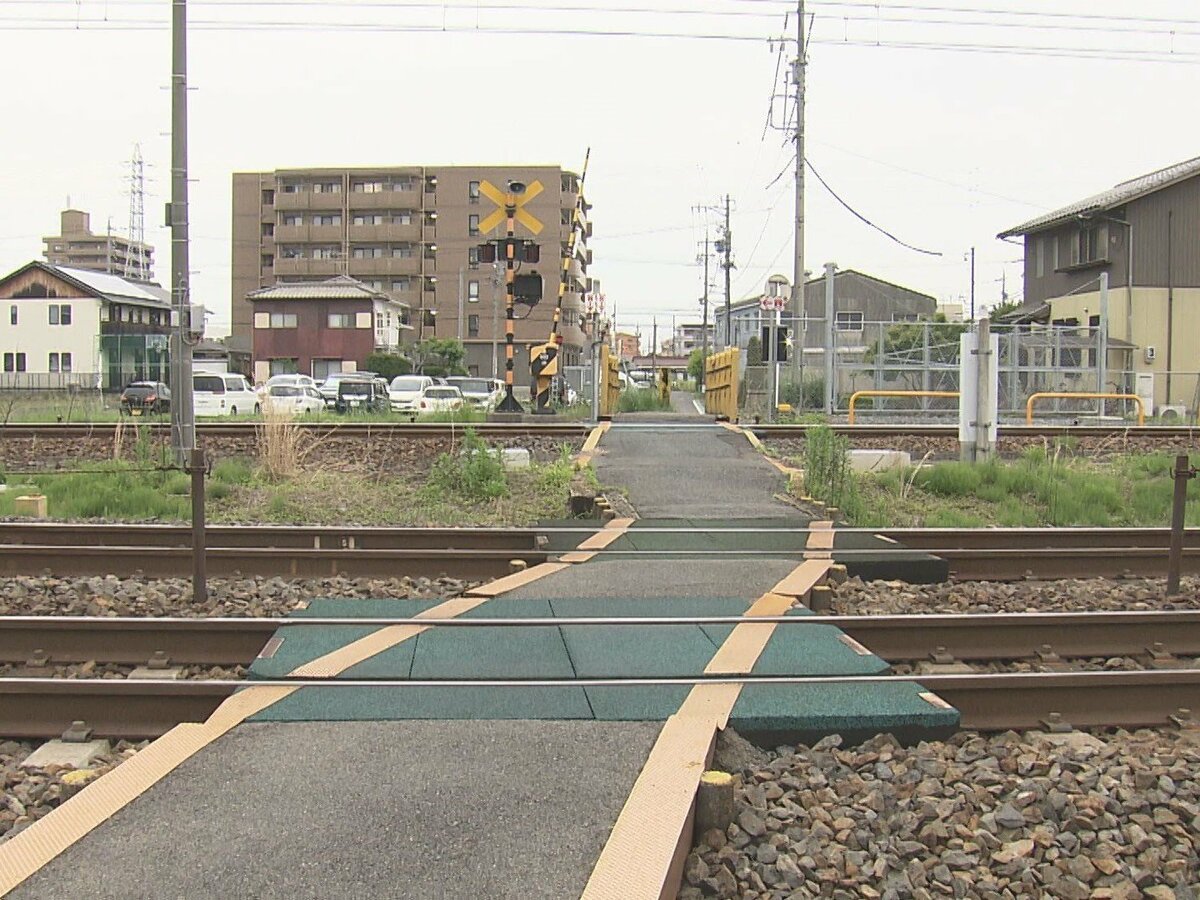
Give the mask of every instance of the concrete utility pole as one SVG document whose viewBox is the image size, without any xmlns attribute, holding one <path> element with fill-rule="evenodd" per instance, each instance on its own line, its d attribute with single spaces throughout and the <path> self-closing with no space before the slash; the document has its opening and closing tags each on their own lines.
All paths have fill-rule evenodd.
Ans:
<svg viewBox="0 0 1200 900">
<path fill-rule="evenodd" d="M 704 277 L 702 302 L 703 306 L 702 329 L 702 357 L 700 371 L 698 380 L 702 390 L 705 383 L 705 366 L 704 362 L 709 354 L 708 314 L 709 306 L 709 267 L 710 253 L 708 232 L 706 227 L 704 246 L 703 264 L 704 268 Z"/>
<path fill-rule="evenodd" d="M 185 466 L 190 462 L 190 451 L 196 447 L 193 398 L 191 347 L 187 337 L 190 326 L 188 199 L 186 37 L 186 0 L 172 0 L 172 190 L 167 212 L 167 221 L 172 234 L 171 275 L 172 309 L 172 328 L 169 339 L 171 378 L 171 446 L 178 465 Z"/>
<path fill-rule="evenodd" d="M 724 229 L 722 245 L 717 248 L 724 250 L 724 258 L 723 265 L 725 272 L 725 347 L 729 348 L 732 344 L 731 311 L 731 270 L 733 266 L 731 258 L 730 197 L 727 193 L 725 200 L 725 212 Z"/>
<path fill-rule="evenodd" d="M 976 250 L 973 246 L 970 250 L 970 321 L 974 323 L 975 319 L 976 267 Z"/>
<path fill-rule="evenodd" d="M 835 263 L 825 263 L 825 346 L 824 350 L 825 394 L 825 412 L 833 415 L 836 396 L 836 358 L 836 330 L 835 326 L 836 310 L 835 280 L 837 268 Z"/>
<path fill-rule="evenodd" d="M 804 317 L 805 291 L 804 244 L 805 218 L 805 105 L 807 50 L 805 43 L 805 15 L 804 0 L 797 0 L 797 56 L 793 66 L 793 79 L 795 86 L 795 106 L 796 110 L 795 133 L 796 156 L 795 167 L 795 222 L 792 312 L 795 354 L 793 354 L 792 365 L 798 380 L 802 380 L 803 354 L 803 336 L 801 332 L 801 323 Z"/>
</svg>

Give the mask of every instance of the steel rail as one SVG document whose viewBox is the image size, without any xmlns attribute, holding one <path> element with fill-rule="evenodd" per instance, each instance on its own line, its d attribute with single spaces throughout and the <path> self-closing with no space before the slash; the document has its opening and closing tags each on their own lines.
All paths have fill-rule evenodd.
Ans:
<svg viewBox="0 0 1200 900">
<path fill-rule="evenodd" d="M 826 426 L 812 425 L 769 425 L 759 424 L 742 426 L 761 439 L 784 438 L 803 438 L 809 431 L 819 427 L 828 427 L 836 433 L 849 436 L 876 437 L 912 436 L 917 437 L 945 437 L 957 440 L 958 424 L 880 424 L 856 422 L 852 425 L 841 423 L 830 423 Z M 1167 439 L 1200 439 L 1200 426 L 1162 426 L 1156 425 L 1136 426 L 1070 425 L 1009 425 L 1001 424 L 998 429 L 1000 438 L 1076 436 L 1081 437 L 1108 437 L 1121 436 L 1133 438 L 1145 437 Z"/>
<path fill-rule="evenodd" d="M 26 678 L 0 679 L 0 733 L 17 738 L 56 736 L 72 721 L 85 720 L 98 736 L 156 737 L 182 721 L 202 721 L 237 690 L 258 687 L 322 688 L 331 690 L 437 688 L 449 690 L 493 687 L 509 689 L 602 687 L 693 686 L 701 684 L 813 686 L 917 683 L 960 711 L 962 728 L 984 730 L 1043 728 L 1053 713 L 1074 727 L 1159 727 L 1173 724 L 1181 709 L 1194 707 L 1200 684 L 1200 669 L 1152 671 L 965 675 L 792 677 L 788 676 L 727 676 L 667 678 L 510 680 L 506 679 L 446 681 L 414 680 L 273 679 L 253 682 Z"/>
</svg>

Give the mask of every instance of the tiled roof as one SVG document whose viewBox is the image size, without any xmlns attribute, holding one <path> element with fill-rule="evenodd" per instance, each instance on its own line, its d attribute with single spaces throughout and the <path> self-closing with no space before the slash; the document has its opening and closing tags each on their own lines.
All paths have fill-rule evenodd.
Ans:
<svg viewBox="0 0 1200 900">
<path fill-rule="evenodd" d="M 1159 190 L 1177 182 L 1200 174 L 1200 156 L 1119 184 L 1112 188 L 1033 219 L 999 234 L 999 238 L 1022 235 L 1050 227 L 1088 213 L 1110 209 Z"/>
<path fill-rule="evenodd" d="M 250 300 L 305 300 L 320 299 L 327 300 L 376 299 L 393 299 L 348 276 L 338 276 L 324 281 L 314 282 L 280 283 L 248 294 Z"/>
</svg>

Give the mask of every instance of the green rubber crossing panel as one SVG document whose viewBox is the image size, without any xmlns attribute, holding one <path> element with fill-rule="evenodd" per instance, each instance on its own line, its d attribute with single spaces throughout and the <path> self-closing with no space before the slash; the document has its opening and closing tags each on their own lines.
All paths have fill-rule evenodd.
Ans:
<svg viewBox="0 0 1200 900">
<path fill-rule="evenodd" d="M 903 551 L 903 546 L 878 535 L 861 533 L 854 534 L 840 533 L 835 530 L 833 557 L 835 561 L 846 565 L 848 575 L 866 580 L 896 580 L 911 583 L 940 583 L 949 580 L 949 565 L 947 561 L 918 550 Z M 879 550 L 878 554 L 868 552 L 838 553 L 845 550 L 868 551 Z"/>
<path fill-rule="evenodd" d="M 929 702 L 921 696 L 925 689 L 915 682 L 860 684 L 749 685 L 743 688 L 731 714 L 730 725 L 747 738 L 763 746 L 803 743 L 810 744 L 828 735 L 840 734 L 846 744 L 853 744 L 882 733 L 890 733 L 904 743 L 946 738 L 957 730 L 960 718 L 957 710 Z"/>
<path fill-rule="evenodd" d="M 592 719 L 593 715 L 583 688 L 546 686 L 490 687 L 440 685 L 436 686 L 394 686 L 343 688 L 310 687 L 297 691 L 247 720 L 253 722 L 288 721 L 382 721 L 412 719 L 513 719 L 536 720 Z"/>
<path fill-rule="evenodd" d="M 604 527 L 605 523 L 601 519 L 578 518 L 556 519 L 540 520 L 535 527 L 549 529 L 559 528 L 576 529 L 587 529 L 564 532 L 547 531 L 544 536 L 547 540 L 547 549 L 552 552 L 568 552 L 576 549 L 580 543 L 588 537 L 590 532 L 599 531 Z"/>
<path fill-rule="evenodd" d="M 585 689 L 595 719 L 603 721 L 664 721 L 677 712 L 690 691 L 690 686 L 652 685 L 630 685 L 626 686 L 592 686 Z"/>
<path fill-rule="evenodd" d="M 283 619 L 275 635 L 283 640 L 272 657 L 255 659 L 249 671 L 250 678 L 271 679 L 283 677 L 298 667 L 347 645 L 379 629 L 371 626 L 288 626 Z M 408 618 L 439 604 L 440 600 L 358 599 L 314 599 L 306 609 L 292 611 L 290 619 L 335 617 L 348 618 Z M 387 659 L 376 657 L 354 667 L 347 677 L 407 677 L 412 664 L 413 648 L 411 641 L 406 641 L 386 653 Z"/>
<path fill-rule="evenodd" d="M 422 633 L 416 640 L 416 650 L 411 672 L 414 679 L 548 679 L 573 678 L 575 673 L 559 627 L 478 626 L 437 628 Z M 506 600 L 501 598 L 484 603 L 462 616 L 472 619 L 525 618 L 550 618 L 553 614 L 548 600 Z"/>
<path fill-rule="evenodd" d="M 803 520 L 767 518 L 730 520 L 722 522 L 708 519 L 640 519 L 620 538 L 608 547 L 612 550 L 636 550 L 669 553 L 673 551 L 743 552 L 792 555 L 803 552 L 807 542 L 808 531 Z M 747 528 L 772 529 L 769 533 L 744 533 L 738 530 Z M 680 529 L 673 533 L 655 533 L 649 530 L 659 528 Z"/>
<path fill-rule="evenodd" d="M 885 674 L 891 669 L 888 663 L 874 654 L 863 654 L 842 640 L 843 632 L 835 626 L 819 624 L 788 625 L 780 624 L 775 629 L 752 669 L 752 674 L 764 676 L 821 676 Z"/>
</svg>

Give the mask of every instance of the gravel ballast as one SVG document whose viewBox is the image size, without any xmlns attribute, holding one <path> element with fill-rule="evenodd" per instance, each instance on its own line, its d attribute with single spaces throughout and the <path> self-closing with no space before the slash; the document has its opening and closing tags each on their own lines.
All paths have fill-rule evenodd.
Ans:
<svg viewBox="0 0 1200 900">
<path fill-rule="evenodd" d="M 1200 896 L 1200 791 L 1195 776 L 1200 760 L 1200 737 L 1186 732 L 1141 730 L 1064 736 L 962 733 L 947 741 L 902 748 L 889 736 L 880 736 L 854 748 L 842 749 L 836 735 L 814 745 L 761 753 L 727 732 L 720 738 L 715 765 L 737 774 L 735 821 L 726 830 L 697 835 L 697 846 L 686 860 L 682 898 L 881 898 L 885 899 L 1064 897 L 1068 900 L 1179 900 Z"/>
<path fill-rule="evenodd" d="M 855 577 L 834 588 L 832 613 L 839 615 L 896 615 L 965 614 L 1189 610 L 1200 608 L 1200 578 L 1182 578 L 1180 594 L 1166 598 L 1163 580 L 1141 578 L 1003 582 L 964 582 L 917 585 L 896 581 L 864 581 Z"/>
<path fill-rule="evenodd" d="M 0 579 L 0 615 L 81 616 L 269 617 L 286 615 L 308 601 L 318 598 L 445 599 L 458 596 L 479 583 L 446 577 L 381 579 L 358 578 L 300 579 L 269 578 L 209 579 L 207 602 L 200 604 L 193 603 L 190 579 L 119 578 L 111 575 L 85 578 L 11 577 Z"/>
</svg>

